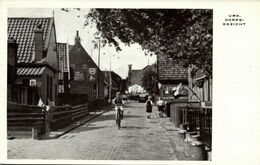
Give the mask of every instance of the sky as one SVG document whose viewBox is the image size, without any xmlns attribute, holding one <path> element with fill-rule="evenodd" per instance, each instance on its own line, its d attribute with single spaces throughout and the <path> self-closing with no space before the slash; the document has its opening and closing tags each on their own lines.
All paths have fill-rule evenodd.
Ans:
<svg viewBox="0 0 260 165">
<path fill-rule="evenodd" d="M 54 16 L 56 32 L 57 42 L 66 43 L 73 45 L 77 30 L 79 31 L 79 35 L 81 38 L 81 44 L 96 63 L 97 65 L 98 57 L 98 48 L 94 49 L 94 45 L 93 41 L 97 41 L 94 36 L 95 31 L 96 33 L 96 28 L 93 26 L 84 27 L 85 19 L 84 15 L 90 10 L 88 9 L 84 9 L 80 11 L 74 10 L 69 11 L 71 12 L 65 12 L 58 8 L 52 9 L 54 8 L 8 8 L 8 17 L 52 17 Z M 122 51 L 116 52 L 114 47 L 105 46 L 101 48 L 100 53 L 100 66 L 101 70 L 110 70 L 110 55 L 111 57 L 111 70 L 118 74 L 123 78 L 126 78 L 128 71 L 128 64 L 133 64 L 132 69 L 141 69 L 150 64 L 154 63 L 156 60 L 156 56 L 146 56 L 141 49 L 140 45 L 134 44 L 129 47 L 121 43 Z"/>
</svg>

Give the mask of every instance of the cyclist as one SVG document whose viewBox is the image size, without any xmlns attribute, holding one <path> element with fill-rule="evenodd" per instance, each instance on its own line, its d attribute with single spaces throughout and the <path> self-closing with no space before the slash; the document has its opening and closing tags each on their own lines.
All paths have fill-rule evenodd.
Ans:
<svg viewBox="0 0 260 165">
<path fill-rule="evenodd" d="M 118 93 L 117 91 L 116 96 L 113 100 L 112 102 L 115 106 L 116 114 L 115 113 L 116 124 L 118 124 L 117 116 L 118 110 L 117 112 L 118 107 L 121 111 L 121 116 L 120 116 L 122 120 L 123 118 L 123 106 L 124 102 L 122 98 L 121 99 L 121 95 L 119 91 Z"/>
</svg>

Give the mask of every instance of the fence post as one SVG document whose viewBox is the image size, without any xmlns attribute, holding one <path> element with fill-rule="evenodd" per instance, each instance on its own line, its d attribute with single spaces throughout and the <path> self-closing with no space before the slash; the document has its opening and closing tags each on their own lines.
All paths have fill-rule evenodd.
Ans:
<svg viewBox="0 0 260 165">
<path fill-rule="evenodd" d="M 86 108 L 86 114 L 88 115 L 89 114 L 88 109 L 88 104 L 85 104 Z"/>
<path fill-rule="evenodd" d="M 38 139 L 38 132 L 37 128 L 32 128 L 32 139 Z"/>
<path fill-rule="evenodd" d="M 70 123 L 71 122 L 73 122 L 74 121 L 73 114 L 71 111 L 72 111 L 72 106 L 69 106 L 69 105 L 65 108 L 67 112 L 68 110 L 69 112 Z"/>
<path fill-rule="evenodd" d="M 50 127 L 50 108 L 51 107 L 47 106 L 43 108 L 45 109 L 44 110 L 45 114 L 44 112 L 45 116 L 45 137 L 49 137 Z"/>
</svg>

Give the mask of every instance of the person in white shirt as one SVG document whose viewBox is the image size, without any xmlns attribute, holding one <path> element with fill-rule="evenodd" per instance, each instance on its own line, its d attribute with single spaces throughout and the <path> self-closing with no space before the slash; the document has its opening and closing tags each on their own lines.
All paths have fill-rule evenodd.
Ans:
<svg viewBox="0 0 260 165">
<path fill-rule="evenodd" d="M 151 99 L 153 98 L 150 96 L 149 95 L 148 99 L 145 104 L 146 107 L 147 117 L 149 120 L 151 118 L 152 106 L 154 105 Z"/>
<path fill-rule="evenodd" d="M 159 97 L 158 99 L 159 99 L 157 102 L 158 109 L 159 113 L 159 117 L 163 117 L 163 112 L 164 106 L 165 104 L 163 100 Z"/>
</svg>

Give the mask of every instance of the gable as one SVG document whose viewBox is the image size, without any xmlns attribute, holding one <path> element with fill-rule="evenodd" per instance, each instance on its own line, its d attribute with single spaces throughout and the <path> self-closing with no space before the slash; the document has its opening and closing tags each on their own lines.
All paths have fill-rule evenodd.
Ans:
<svg viewBox="0 0 260 165">
<path fill-rule="evenodd" d="M 70 68 L 73 64 L 75 67 L 76 68 L 72 68 L 78 71 L 83 70 L 81 69 L 85 66 L 82 65 L 86 65 L 87 68 L 97 68 L 98 72 L 100 72 L 100 78 L 104 78 L 104 76 L 102 72 L 98 67 L 95 62 L 94 62 L 90 56 L 82 46 L 81 44 L 75 44 L 68 49 L 70 49 L 69 54 L 69 58 Z"/>
<path fill-rule="evenodd" d="M 52 24 L 51 27 L 49 39 L 48 44 L 47 51 L 46 62 L 51 66 L 57 70 L 59 69 L 58 62 L 58 57 L 57 48 L 56 37 L 54 24 Z"/>
</svg>

